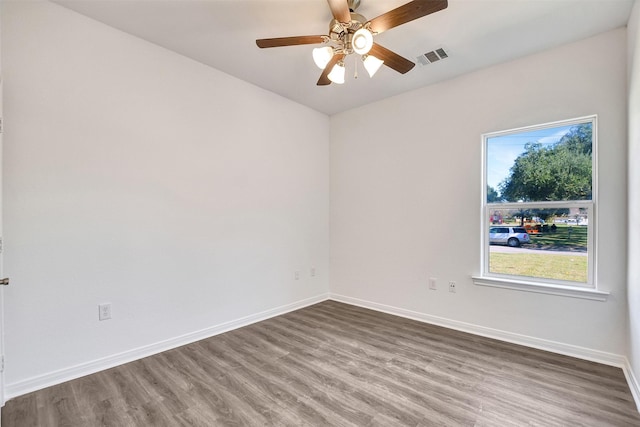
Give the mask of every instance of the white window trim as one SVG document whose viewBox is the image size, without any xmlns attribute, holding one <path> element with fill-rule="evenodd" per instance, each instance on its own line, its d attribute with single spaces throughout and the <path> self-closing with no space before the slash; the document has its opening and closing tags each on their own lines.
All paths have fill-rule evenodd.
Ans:
<svg viewBox="0 0 640 427">
<path fill-rule="evenodd" d="M 474 284 L 479 285 L 572 297 L 606 301 L 609 293 L 597 289 L 597 261 L 596 241 L 598 229 L 597 204 L 597 134 L 597 115 L 578 118 L 502 131 L 483 134 L 481 138 L 482 146 L 482 182 L 481 225 L 480 229 L 482 233 L 481 244 L 481 275 L 472 276 Z M 592 199 L 583 201 L 573 201 L 517 203 L 487 203 L 487 169 L 486 158 L 487 142 L 488 138 L 532 130 L 584 123 L 590 121 L 592 125 L 593 144 L 592 149 L 593 162 L 592 173 Z M 525 206 L 535 208 L 541 208 L 543 207 L 564 206 L 585 207 L 589 209 L 588 240 L 588 279 L 586 284 L 577 284 L 573 282 L 497 274 L 489 272 L 489 251 L 488 232 L 490 225 L 488 219 L 488 213 L 490 209 L 500 209 L 521 208 Z"/>
<path fill-rule="evenodd" d="M 593 300 L 602 301 L 606 301 L 610 293 L 598 290 L 594 288 L 578 287 L 574 285 L 569 286 L 556 284 L 537 282 L 530 282 L 525 280 L 507 279 L 495 277 L 481 276 L 472 276 L 473 283 L 476 285 L 516 290 L 555 295 Z"/>
</svg>

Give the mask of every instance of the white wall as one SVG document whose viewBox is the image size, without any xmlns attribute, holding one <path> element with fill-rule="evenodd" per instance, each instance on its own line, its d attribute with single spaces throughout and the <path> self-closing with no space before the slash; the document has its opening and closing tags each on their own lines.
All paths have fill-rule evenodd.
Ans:
<svg viewBox="0 0 640 427">
<path fill-rule="evenodd" d="M 626 348 L 626 84 L 626 30 L 620 29 L 599 36 L 486 69 L 331 117 L 331 293 L 358 302 L 439 318 L 535 339 L 538 343 L 548 341 L 609 354 L 624 355 Z M 599 114 L 599 198 L 600 232 L 598 238 L 598 288 L 612 293 L 608 301 L 604 302 L 477 286 L 473 285 L 470 276 L 480 272 L 481 133 L 491 132 L 594 114 Z M 428 291 L 427 277 L 438 277 L 440 290 Z M 445 291 L 448 280 L 458 281 L 457 294 Z M 606 60 L 594 59 L 594 52 L 606 52 Z"/>
<path fill-rule="evenodd" d="M 6 379 L 10 395 L 34 388 L 83 366 L 107 358 L 249 316 L 326 296 L 328 288 L 329 190 L 329 117 L 111 28 L 51 3 L 39 2 L 2 2 L 2 49 L 5 87 L 4 216 L 5 274 L 11 277 L 11 287 L 6 290 Z M 97 304 L 112 302 L 113 320 L 98 322 Z M 309 268 L 317 267 L 317 276 L 310 277 Z M 294 280 L 294 270 L 301 271 L 300 280 Z"/>
<path fill-rule="evenodd" d="M 640 355 L 640 264 L 637 260 L 640 260 L 640 170 L 637 166 L 640 162 L 640 3 L 636 0 L 628 25 L 629 81 L 629 118 L 628 175 L 628 203 L 629 207 L 628 222 L 628 274 L 629 324 L 629 359 L 634 376 L 633 384 L 636 388 L 637 398 L 640 398 Z"/>
</svg>

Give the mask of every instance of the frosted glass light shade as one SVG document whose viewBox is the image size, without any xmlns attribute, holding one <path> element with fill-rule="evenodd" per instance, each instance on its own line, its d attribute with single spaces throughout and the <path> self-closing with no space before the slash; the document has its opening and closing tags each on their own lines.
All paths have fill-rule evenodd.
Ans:
<svg viewBox="0 0 640 427">
<path fill-rule="evenodd" d="M 366 69 L 370 77 L 373 77 L 374 75 L 380 68 L 383 65 L 384 61 L 374 56 L 370 55 L 367 55 L 363 62 L 365 69 Z"/>
<path fill-rule="evenodd" d="M 331 71 L 327 76 L 330 81 L 337 84 L 343 84 L 345 81 L 345 71 L 346 71 L 344 66 L 345 65 L 340 63 L 335 65 Z"/>
<path fill-rule="evenodd" d="M 364 28 L 361 28 L 355 32 L 352 39 L 352 47 L 354 52 L 361 55 L 367 54 L 370 50 L 373 44 L 373 37 L 370 31 Z"/>
<path fill-rule="evenodd" d="M 324 47 L 314 48 L 312 53 L 314 61 L 317 67 L 324 70 L 327 65 L 334 54 L 333 50 L 329 45 Z"/>
</svg>

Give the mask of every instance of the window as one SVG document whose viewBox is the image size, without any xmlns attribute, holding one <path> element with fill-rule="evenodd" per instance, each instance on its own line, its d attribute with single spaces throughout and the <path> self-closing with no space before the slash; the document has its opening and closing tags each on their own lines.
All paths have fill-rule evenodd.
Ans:
<svg viewBox="0 0 640 427">
<path fill-rule="evenodd" d="M 483 170 L 482 237 L 482 275 L 473 279 L 478 284 L 580 296 L 587 294 L 598 299 L 607 293 L 597 292 L 595 284 L 595 211 L 596 205 L 595 176 L 596 116 L 582 118 L 483 135 L 484 166 Z"/>
</svg>

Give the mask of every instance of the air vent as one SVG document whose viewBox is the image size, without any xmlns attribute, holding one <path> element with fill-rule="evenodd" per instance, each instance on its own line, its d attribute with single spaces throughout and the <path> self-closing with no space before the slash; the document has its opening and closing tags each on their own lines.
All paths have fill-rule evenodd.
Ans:
<svg viewBox="0 0 640 427">
<path fill-rule="evenodd" d="M 448 55 L 443 48 L 436 49 L 436 53 L 440 58 L 441 59 L 445 59 L 449 56 Z"/>
<path fill-rule="evenodd" d="M 448 53 L 442 47 L 437 49 L 426 53 L 417 57 L 417 62 L 423 65 L 427 65 L 449 57 Z"/>
</svg>

